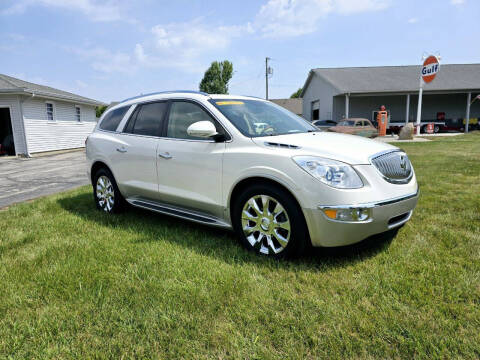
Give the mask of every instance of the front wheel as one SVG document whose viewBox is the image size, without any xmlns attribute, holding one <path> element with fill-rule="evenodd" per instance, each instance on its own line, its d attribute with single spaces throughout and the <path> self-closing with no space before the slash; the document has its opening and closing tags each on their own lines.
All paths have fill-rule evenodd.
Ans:
<svg viewBox="0 0 480 360">
<path fill-rule="evenodd" d="M 291 257 L 301 254 L 306 246 L 308 237 L 306 224 L 301 210 L 293 197 L 287 192 L 279 187 L 264 185 L 255 185 L 245 190 L 235 201 L 233 211 L 233 223 L 235 231 L 246 248 L 260 254 L 278 258 Z"/>
</svg>

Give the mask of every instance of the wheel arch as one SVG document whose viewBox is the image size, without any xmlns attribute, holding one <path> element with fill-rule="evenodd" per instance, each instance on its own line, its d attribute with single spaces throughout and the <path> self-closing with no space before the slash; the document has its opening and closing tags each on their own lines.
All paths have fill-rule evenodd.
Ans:
<svg viewBox="0 0 480 360">
<path fill-rule="evenodd" d="M 267 177 L 261 176 L 251 176 L 243 179 L 236 183 L 230 192 L 228 200 L 228 206 L 230 221 L 232 218 L 233 204 L 236 198 L 240 195 L 242 191 L 249 187 L 253 185 L 264 184 L 277 187 L 288 193 L 294 200 L 304 217 L 305 222 L 306 220 L 302 208 L 298 199 L 292 191 L 288 187 L 288 186 L 278 180 Z"/>
<path fill-rule="evenodd" d="M 91 183 L 93 184 L 93 180 L 96 173 L 99 169 L 104 168 L 108 170 L 113 176 L 113 173 L 109 167 L 105 162 L 98 160 L 94 162 L 91 167 L 90 176 Z"/>
</svg>

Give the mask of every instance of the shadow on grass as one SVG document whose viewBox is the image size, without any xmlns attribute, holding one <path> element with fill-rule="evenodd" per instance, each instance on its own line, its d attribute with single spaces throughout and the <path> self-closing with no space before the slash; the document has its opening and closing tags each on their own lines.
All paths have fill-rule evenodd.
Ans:
<svg viewBox="0 0 480 360">
<path fill-rule="evenodd" d="M 109 228 L 113 231 L 117 229 L 130 230 L 134 229 L 136 236 L 132 237 L 132 242 L 143 243 L 168 240 L 182 246 L 188 247 L 203 255 L 207 255 L 229 263 L 249 262 L 260 264 L 274 264 L 281 267 L 293 265 L 306 269 L 326 270 L 333 267 L 342 267 L 372 257 L 388 248 L 399 230 L 395 230 L 373 236 L 359 243 L 348 246 L 333 248 L 311 248 L 300 258 L 289 261 L 277 261 L 256 255 L 243 249 L 233 232 L 221 229 L 210 227 L 165 215 L 129 206 L 124 213 L 112 216 L 96 209 L 90 192 L 64 196 L 57 200 L 61 207 L 74 215 Z"/>
</svg>

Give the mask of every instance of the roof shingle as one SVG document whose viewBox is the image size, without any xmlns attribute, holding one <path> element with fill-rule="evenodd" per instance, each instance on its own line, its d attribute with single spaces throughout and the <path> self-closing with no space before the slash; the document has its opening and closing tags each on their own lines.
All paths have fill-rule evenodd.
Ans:
<svg viewBox="0 0 480 360">
<path fill-rule="evenodd" d="M 69 101 L 79 102 L 86 103 L 94 105 L 103 105 L 103 103 L 99 101 L 54 88 L 29 82 L 3 74 L 0 74 L 0 92 L 2 91 L 21 92 L 34 93 L 40 96 L 60 98 Z"/>
<path fill-rule="evenodd" d="M 421 69 L 421 65 L 410 65 L 408 66 L 355 67 L 341 68 L 321 68 L 313 69 L 312 72 L 323 78 L 330 83 L 342 93 L 370 93 L 393 92 L 414 92 L 419 90 L 419 81 Z M 480 90 L 480 64 L 446 64 L 441 66 L 440 70 L 434 81 L 424 86 L 424 91 Z"/>
</svg>

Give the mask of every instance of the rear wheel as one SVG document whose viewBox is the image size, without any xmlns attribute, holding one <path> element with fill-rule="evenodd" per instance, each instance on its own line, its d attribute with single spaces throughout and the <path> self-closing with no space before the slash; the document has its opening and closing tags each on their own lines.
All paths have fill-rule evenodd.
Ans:
<svg viewBox="0 0 480 360">
<path fill-rule="evenodd" d="M 235 231 L 246 248 L 260 254 L 278 258 L 291 257 L 303 253 L 307 243 L 307 229 L 303 215 L 298 205 L 289 193 L 280 188 L 264 185 L 255 185 L 245 190 L 235 201 L 233 211 L 233 223 Z"/>
<path fill-rule="evenodd" d="M 440 129 L 440 126 L 439 125 L 435 125 L 434 128 L 434 133 L 439 133 Z"/>
<path fill-rule="evenodd" d="M 104 211 L 108 213 L 117 213 L 121 211 L 124 207 L 125 201 L 118 188 L 112 173 L 108 169 L 102 168 L 97 171 L 94 177 L 93 182 L 93 188 L 94 200 L 98 209 Z"/>
</svg>

